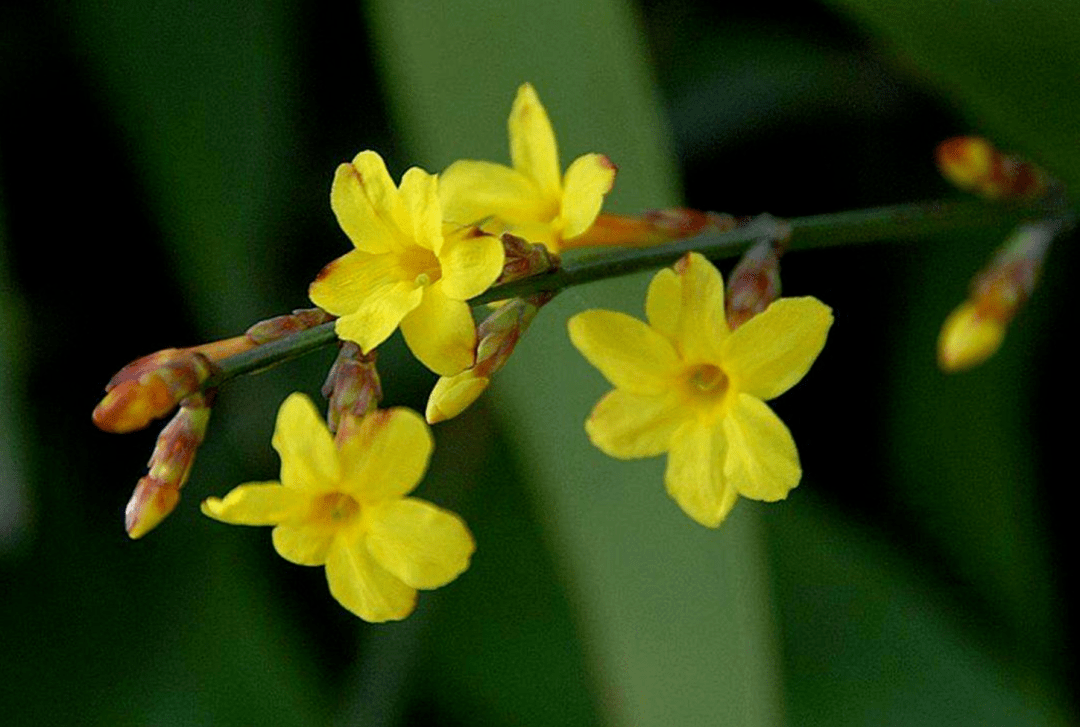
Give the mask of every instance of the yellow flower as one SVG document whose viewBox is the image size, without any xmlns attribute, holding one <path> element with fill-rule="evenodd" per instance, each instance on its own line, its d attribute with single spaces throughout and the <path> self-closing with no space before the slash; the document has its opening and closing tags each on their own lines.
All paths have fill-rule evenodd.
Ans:
<svg viewBox="0 0 1080 727">
<path fill-rule="evenodd" d="M 691 252 L 670 269 L 659 271 L 649 287 L 646 303 L 647 323 L 618 312 L 595 310 L 579 313 L 568 322 L 572 343 L 616 388 L 599 401 L 585 424 L 591 442 L 610 456 L 627 459 L 668 454 L 665 483 L 668 492 L 691 518 L 703 525 L 716 528 L 727 515 L 739 495 L 765 501 L 783 500 L 802 475 L 791 432 L 764 402 L 778 396 L 802 379 L 823 347 L 832 319 L 831 309 L 814 298 L 782 298 L 732 332 L 725 321 L 723 282 L 717 270 L 703 256 Z"/>
<path fill-rule="evenodd" d="M 425 501 L 406 496 L 422 479 L 433 447 L 430 430 L 417 413 L 403 408 L 375 411 L 355 423 L 355 430 L 335 443 L 310 399 L 295 392 L 285 400 L 279 411 L 272 444 L 282 458 L 281 482 L 241 484 L 222 499 L 208 498 L 201 506 L 207 516 L 232 524 L 275 526 L 272 535 L 274 547 L 283 558 L 299 565 L 324 565 L 331 594 L 347 609 L 368 622 L 404 619 L 414 610 L 418 589 L 433 589 L 445 585 L 466 570 L 475 547 L 472 536 L 460 518 Z"/>
<path fill-rule="evenodd" d="M 486 291 L 502 271 L 504 256 L 501 242 L 472 228 L 452 230 L 445 238 L 437 190 L 437 178 L 416 167 L 408 170 L 397 189 L 377 152 L 365 151 L 337 169 L 331 192 L 331 205 L 340 225 L 356 248 L 324 267 L 308 291 L 313 303 L 339 317 L 335 327 L 339 337 L 357 343 L 365 354 L 383 342 L 399 325 L 408 346 L 424 365 L 440 375 L 452 376 L 472 364 L 476 335 L 468 299 Z"/>
<path fill-rule="evenodd" d="M 558 253 L 564 241 L 582 234 L 593 224 L 614 181 L 616 168 L 605 155 L 592 153 L 578 157 L 561 177 L 555 136 L 547 114 L 532 86 L 526 82 L 519 89 L 508 120 L 512 168 L 486 161 L 461 160 L 453 163 L 441 176 L 439 191 L 445 219 L 460 224 L 483 224 L 486 230 L 498 234 L 508 232 L 534 243 L 543 243 L 551 252 Z"/>
</svg>

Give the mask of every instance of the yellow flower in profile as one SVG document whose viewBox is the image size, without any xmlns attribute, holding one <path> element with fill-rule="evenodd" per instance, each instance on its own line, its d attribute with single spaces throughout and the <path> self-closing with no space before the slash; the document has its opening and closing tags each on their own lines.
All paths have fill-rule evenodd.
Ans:
<svg viewBox="0 0 1080 727">
<path fill-rule="evenodd" d="M 331 192 L 331 205 L 339 223 L 356 248 L 323 268 L 308 290 L 314 304 L 339 317 L 335 325 L 339 337 L 357 343 L 365 354 L 383 342 L 399 325 L 408 347 L 424 365 L 439 375 L 451 376 L 472 365 L 476 339 L 475 326 L 467 300 L 487 290 L 503 270 L 504 254 L 501 240 L 470 228 L 454 228 L 446 236 L 437 191 L 437 178 L 416 167 L 407 170 L 397 188 L 377 152 L 365 151 L 337 169 Z"/>
<path fill-rule="evenodd" d="M 702 525 L 717 527 L 740 496 L 773 502 L 784 498 L 802 477 L 797 452 L 789 430 L 764 402 L 781 394 L 803 378 L 823 347 L 832 319 L 831 309 L 813 297 L 781 298 L 732 333 L 725 319 L 723 281 L 715 267 L 701 255 L 691 252 L 670 269 L 661 270 L 651 282 L 646 301 L 647 323 L 618 312 L 591 309 L 569 320 L 571 342 L 616 388 L 599 401 L 585 424 L 591 442 L 610 456 L 628 460 L 668 453 L 665 481 L 667 491 L 690 517 Z"/>
<path fill-rule="evenodd" d="M 593 153 L 578 157 L 562 176 L 554 133 L 549 118 L 533 87 L 527 83 L 519 87 L 508 122 L 512 168 L 486 161 L 463 160 L 452 163 L 441 175 L 439 189 L 445 219 L 461 225 L 482 224 L 485 230 L 497 234 L 509 232 L 534 243 L 541 243 L 554 253 L 559 253 L 564 241 L 581 235 L 593 224 L 614 181 L 616 168 L 605 155 Z"/>
<path fill-rule="evenodd" d="M 414 610 L 418 589 L 433 589 L 445 585 L 466 570 L 475 547 L 471 534 L 459 517 L 428 502 L 406 496 L 421 481 L 433 448 L 431 433 L 419 414 L 404 408 L 376 410 L 363 418 L 346 423 L 349 433 L 335 442 L 308 397 L 294 392 L 280 407 L 272 443 L 282 460 L 280 482 L 249 483 L 238 486 L 222 499 L 208 498 L 201 506 L 207 516 L 232 524 L 275 526 L 272 535 L 274 547 L 283 558 L 299 565 L 324 565 L 331 594 L 346 608 L 369 623 L 403 619 Z"/>
</svg>

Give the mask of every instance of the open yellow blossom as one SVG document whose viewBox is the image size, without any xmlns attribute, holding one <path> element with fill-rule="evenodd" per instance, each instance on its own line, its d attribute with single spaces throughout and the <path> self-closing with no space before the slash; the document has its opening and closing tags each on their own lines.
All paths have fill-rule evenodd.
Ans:
<svg viewBox="0 0 1080 727">
<path fill-rule="evenodd" d="M 339 337 L 357 343 L 366 355 L 400 326 L 408 347 L 425 366 L 440 375 L 451 376 L 471 365 L 476 341 L 475 326 L 467 300 L 487 290 L 502 271 L 504 255 L 500 240 L 471 228 L 453 228 L 446 236 L 437 191 L 437 178 L 415 167 L 403 174 L 400 188 L 395 186 L 377 152 L 365 151 L 337 169 L 331 192 L 331 205 L 340 225 L 356 248 L 324 267 L 308 291 L 313 303 L 339 317 L 335 327 Z"/>
<path fill-rule="evenodd" d="M 417 412 L 402 408 L 377 410 L 356 421 L 345 437 L 340 429 L 337 445 L 307 396 L 295 393 L 282 402 L 272 442 L 282 461 L 280 482 L 241 484 L 222 499 L 208 498 L 201 506 L 207 516 L 232 524 L 275 526 L 272 535 L 274 547 L 283 558 L 299 565 L 324 565 L 331 594 L 347 609 L 368 622 L 404 619 L 414 610 L 418 589 L 433 589 L 445 585 L 466 570 L 475 547 L 471 534 L 459 517 L 428 502 L 405 496 L 417 486 L 425 471 L 434 445 L 429 429 Z"/>
<path fill-rule="evenodd" d="M 801 470 L 795 445 L 787 427 L 764 402 L 783 393 L 803 377 L 822 349 L 832 320 L 831 309 L 813 297 L 781 298 L 732 333 L 725 319 L 723 281 L 714 266 L 699 254 L 689 253 L 672 269 L 661 270 L 650 283 L 646 303 L 647 323 L 618 312 L 591 309 L 569 320 L 571 342 L 616 388 L 599 401 L 585 424 L 592 443 L 610 456 L 627 459 L 668 454 L 665 483 L 668 492 L 691 518 L 703 525 L 717 527 L 727 515 L 739 495 L 765 501 L 781 500 L 800 480 Z"/>
<path fill-rule="evenodd" d="M 463 160 L 452 163 L 441 175 L 439 189 L 445 219 L 460 224 L 482 224 L 487 231 L 497 234 L 508 232 L 534 243 L 543 243 L 551 252 L 558 253 L 564 241 L 581 235 L 593 224 L 614 181 L 616 168 L 605 155 L 593 153 L 578 157 L 562 176 L 554 132 L 549 119 L 533 87 L 527 83 L 519 87 L 508 122 L 512 168 L 486 161 Z"/>
</svg>

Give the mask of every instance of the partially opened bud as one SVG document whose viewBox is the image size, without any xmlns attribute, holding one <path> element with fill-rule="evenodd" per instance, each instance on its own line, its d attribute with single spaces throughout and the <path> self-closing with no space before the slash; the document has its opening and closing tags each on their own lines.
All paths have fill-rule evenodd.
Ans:
<svg viewBox="0 0 1080 727">
<path fill-rule="evenodd" d="M 182 401 L 178 412 L 160 434 L 149 462 L 147 475 L 140 479 L 125 511 L 125 525 L 131 539 L 139 539 L 159 524 L 175 507 L 179 499 L 179 491 L 189 477 L 197 451 L 205 437 L 210 417 L 212 395 L 200 393 L 188 397 Z"/>
<path fill-rule="evenodd" d="M 451 377 L 441 377 L 429 397 L 425 415 L 429 425 L 454 418 L 471 405 L 486 389 L 493 373 L 502 368 L 541 307 L 553 297 L 553 293 L 542 293 L 524 298 L 518 298 L 505 302 L 477 327 L 478 342 L 475 365 Z"/>
<path fill-rule="evenodd" d="M 1049 245 L 1066 224 L 1060 219 L 1020 224 L 995 256 L 991 264 L 974 279 L 969 297 L 945 319 L 938 341 L 938 359 L 940 367 L 947 372 L 964 370 L 982 363 L 996 352 L 1003 341 L 1007 325 L 1034 290 Z"/>
<path fill-rule="evenodd" d="M 487 388 L 490 382 L 490 378 L 478 376 L 475 370 L 470 368 L 452 377 L 440 377 L 429 397 L 425 412 L 425 418 L 429 424 L 436 424 L 456 417 L 475 402 Z"/>
<path fill-rule="evenodd" d="M 1005 335 L 1006 325 L 1000 318 L 988 314 L 969 299 L 952 311 L 943 324 L 938 340 L 938 358 L 940 367 L 947 372 L 952 372 L 969 369 L 982 363 L 995 353 L 1000 347 Z"/>
</svg>

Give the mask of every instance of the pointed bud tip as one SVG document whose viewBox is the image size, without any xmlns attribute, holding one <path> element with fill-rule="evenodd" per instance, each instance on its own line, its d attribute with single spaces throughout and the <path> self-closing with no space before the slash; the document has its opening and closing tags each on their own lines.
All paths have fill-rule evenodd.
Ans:
<svg viewBox="0 0 1080 727">
<path fill-rule="evenodd" d="M 137 380 L 124 381 L 113 387 L 95 408 L 92 415 L 93 422 L 101 430 L 113 433 L 128 433 L 145 428 L 151 421 L 168 413 L 177 403 L 169 394 L 166 386 L 159 379 L 151 377 L 148 383 L 144 385 Z"/>
<path fill-rule="evenodd" d="M 125 509 L 125 528 L 131 540 L 140 539 L 152 530 L 173 511 L 179 500 L 179 491 L 165 486 L 149 477 L 143 477 L 138 483 L 132 496 Z"/>
<path fill-rule="evenodd" d="M 474 403 L 487 388 L 491 380 L 486 377 L 477 377 L 471 369 L 454 377 L 441 377 L 433 389 L 426 406 L 425 415 L 428 424 L 434 424 L 454 418 Z"/>
<path fill-rule="evenodd" d="M 1005 326 L 1002 322 L 986 315 L 982 315 L 971 301 L 966 301 L 951 313 L 943 324 L 938 343 L 938 362 L 941 369 L 949 374 L 973 368 L 984 362 L 994 354 L 1000 347 L 1004 338 Z"/>
</svg>

